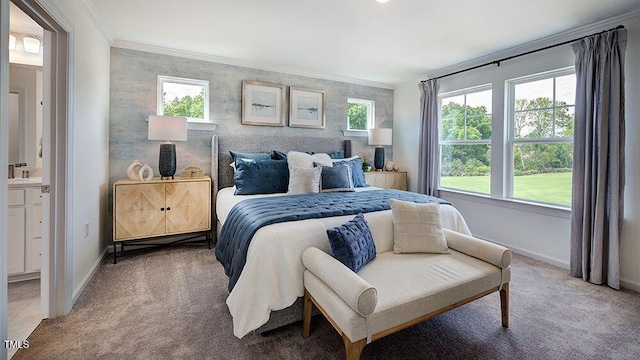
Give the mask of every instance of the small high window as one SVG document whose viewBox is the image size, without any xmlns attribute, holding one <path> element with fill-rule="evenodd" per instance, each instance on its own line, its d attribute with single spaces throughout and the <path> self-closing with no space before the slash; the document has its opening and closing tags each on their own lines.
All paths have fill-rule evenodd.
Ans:
<svg viewBox="0 0 640 360">
<path fill-rule="evenodd" d="M 202 123 L 209 123 L 209 82 L 204 80 L 199 80 L 158 75 L 158 89 L 157 114 L 161 115 L 186 117 L 189 122 Z"/>
<path fill-rule="evenodd" d="M 349 98 L 347 102 L 347 130 L 366 131 L 373 127 L 375 115 L 375 102 L 370 100 L 366 100 Z"/>
</svg>

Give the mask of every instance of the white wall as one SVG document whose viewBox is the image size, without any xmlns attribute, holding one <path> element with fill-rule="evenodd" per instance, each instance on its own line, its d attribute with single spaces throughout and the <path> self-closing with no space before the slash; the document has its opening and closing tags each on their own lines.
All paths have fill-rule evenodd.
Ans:
<svg viewBox="0 0 640 360">
<path fill-rule="evenodd" d="M 70 190 L 72 194 L 71 209 L 72 225 L 70 229 L 73 255 L 72 277 L 73 299 L 77 298 L 102 256 L 107 244 L 105 233 L 105 222 L 107 218 L 107 208 L 109 132 L 108 128 L 110 84 L 110 44 L 90 19 L 77 0 L 50 0 L 72 24 L 72 55 L 70 63 L 72 78 L 70 84 L 72 99 L 70 124 L 71 164 Z M 88 231 L 85 235 L 85 225 L 88 221 Z"/>
<path fill-rule="evenodd" d="M 440 196 L 448 200 L 461 211 L 474 235 L 511 247 L 515 251 L 562 267 L 569 268 L 570 212 L 554 209 L 545 209 L 504 200 L 441 191 Z M 624 24 L 628 30 L 628 42 L 626 60 L 626 117 L 627 131 L 626 150 L 627 158 L 626 169 L 625 214 L 621 247 L 621 274 L 622 286 L 640 290 L 640 202 L 640 125 L 635 114 L 640 112 L 640 24 L 637 20 Z M 492 66 L 441 79 L 440 93 L 490 83 L 493 87 L 493 133 L 498 136 L 504 136 L 504 94 L 505 80 L 513 78 L 574 65 L 574 57 L 572 49 L 567 45 L 501 63 L 500 67 Z M 417 154 L 420 123 L 420 93 L 417 85 L 420 78 L 398 85 L 395 90 L 394 133 L 394 161 L 409 172 L 409 190 L 416 190 L 418 161 Z M 503 149 L 492 147 L 492 164 L 502 164 Z M 492 182 L 501 179 L 502 169 L 492 170 Z M 496 187 L 492 186 L 494 196 Z"/>
</svg>

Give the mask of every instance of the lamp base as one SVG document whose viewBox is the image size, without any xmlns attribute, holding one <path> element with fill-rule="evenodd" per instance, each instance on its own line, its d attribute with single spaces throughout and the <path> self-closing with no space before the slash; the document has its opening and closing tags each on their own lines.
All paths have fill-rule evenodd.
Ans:
<svg viewBox="0 0 640 360">
<path fill-rule="evenodd" d="M 159 164 L 158 168 L 162 179 L 172 179 L 176 171 L 176 151 L 175 144 L 168 143 L 164 143 L 160 145 L 159 160 Z"/>
<path fill-rule="evenodd" d="M 376 171 L 383 171 L 385 160 L 384 148 L 381 146 L 375 147 L 374 164 Z"/>
</svg>

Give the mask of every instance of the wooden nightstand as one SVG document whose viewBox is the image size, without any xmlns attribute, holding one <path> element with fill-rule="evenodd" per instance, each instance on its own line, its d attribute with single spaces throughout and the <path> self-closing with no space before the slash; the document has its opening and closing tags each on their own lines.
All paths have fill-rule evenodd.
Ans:
<svg viewBox="0 0 640 360">
<path fill-rule="evenodd" d="M 386 189 L 390 189 L 407 190 L 407 172 L 389 172 L 385 171 L 381 172 L 372 171 L 368 172 L 365 172 L 365 177 L 367 184 L 372 186 Z"/>
<path fill-rule="evenodd" d="M 171 180 L 162 180 L 158 178 L 149 181 L 121 180 L 114 183 L 113 224 L 114 262 L 116 264 L 116 243 L 120 243 L 122 253 L 125 242 L 163 236 L 204 232 L 206 242 L 211 246 L 211 180 L 208 176 L 200 178 L 178 178 Z M 199 234 L 194 236 L 179 240 L 180 243 L 203 235 Z M 164 244 L 150 244 L 146 243 L 143 245 L 166 245 Z"/>
</svg>

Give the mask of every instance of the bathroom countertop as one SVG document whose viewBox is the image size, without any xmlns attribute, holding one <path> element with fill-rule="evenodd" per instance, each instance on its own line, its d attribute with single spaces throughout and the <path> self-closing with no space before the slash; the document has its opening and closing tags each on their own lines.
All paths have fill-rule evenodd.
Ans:
<svg viewBox="0 0 640 360">
<path fill-rule="evenodd" d="M 38 187 L 42 185 L 42 177 L 31 177 L 29 178 L 20 178 L 8 179 L 8 184 L 9 188 L 30 187 Z"/>
</svg>

